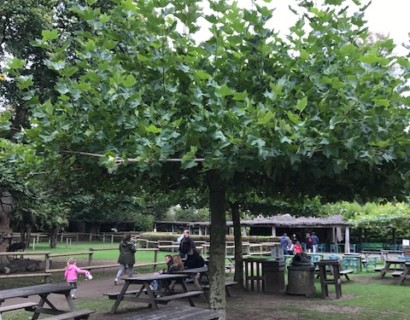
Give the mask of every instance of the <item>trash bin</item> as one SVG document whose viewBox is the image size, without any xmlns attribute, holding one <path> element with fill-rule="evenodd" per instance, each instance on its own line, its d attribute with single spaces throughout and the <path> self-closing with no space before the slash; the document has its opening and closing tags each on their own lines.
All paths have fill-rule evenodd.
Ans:
<svg viewBox="0 0 410 320">
<path fill-rule="evenodd" d="M 286 288 L 286 293 L 292 295 L 298 295 L 313 296 L 315 292 L 314 280 L 315 272 L 314 274 L 315 266 L 288 266 L 288 284 Z"/>
<path fill-rule="evenodd" d="M 262 272 L 264 279 L 264 292 L 267 294 L 276 294 L 285 293 L 285 261 L 283 260 L 266 260 L 262 262 Z"/>
</svg>

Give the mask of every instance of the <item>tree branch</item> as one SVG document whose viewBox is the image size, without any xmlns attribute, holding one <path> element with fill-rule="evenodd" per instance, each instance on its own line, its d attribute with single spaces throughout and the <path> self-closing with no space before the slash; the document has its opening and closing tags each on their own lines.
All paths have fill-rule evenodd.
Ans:
<svg viewBox="0 0 410 320">
<path fill-rule="evenodd" d="M 80 155 L 85 156 L 95 157 L 99 157 L 100 158 L 105 157 L 105 155 L 101 154 L 77 151 L 63 150 L 63 153 Z M 134 158 L 128 158 L 125 160 L 119 157 L 116 157 L 115 160 L 116 163 L 122 163 L 127 162 L 134 163 L 142 161 Z M 169 158 L 164 160 L 166 162 L 182 162 L 182 159 L 176 158 Z M 194 161 L 197 162 L 203 162 L 206 160 L 203 158 L 195 158 Z"/>
</svg>

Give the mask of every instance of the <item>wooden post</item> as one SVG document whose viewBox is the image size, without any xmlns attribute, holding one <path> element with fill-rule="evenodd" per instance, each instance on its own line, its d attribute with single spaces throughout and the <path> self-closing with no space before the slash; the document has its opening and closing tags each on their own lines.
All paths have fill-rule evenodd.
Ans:
<svg viewBox="0 0 410 320">
<path fill-rule="evenodd" d="M 158 258 L 158 250 L 157 248 L 154 252 L 154 263 L 155 261 L 154 268 L 154 272 L 158 271 L 157 270 L 157 263 L 156 265 Z"/>
<path fill-rule="evenodd" d="M 92 260 L 94 251 L 93 248 L 90 248 L 89 250 L 88 265 L 89 266 L 93 265 L 92 264 Z"/>
<path fill-rule="evenodd" d="M 45 272 L 49 272 L 50 266 L 50 260 L 49 253 L 45 253 Z"/>
</svg>

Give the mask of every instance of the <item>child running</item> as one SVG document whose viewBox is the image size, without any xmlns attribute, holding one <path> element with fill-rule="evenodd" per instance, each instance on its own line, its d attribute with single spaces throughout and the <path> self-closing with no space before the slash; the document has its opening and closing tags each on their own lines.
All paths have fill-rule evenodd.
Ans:
<svg viewBox="0 0 410 320">
<path fill-rule="evenodd" d="M 70 292 L 72 299 L 76 299 L 78 297 L 76 297 L 78 274 L 84 274 L 88 279 L 92 279 L 91 273 L 89 271 L 81 269 L 76 266 L 76 261 L 74 258 L 70 258 L 67 263 L 67 266 L 65 270 L 65 279 L 68 283 L 70 286 L 71 290 Z"/>
</svg>

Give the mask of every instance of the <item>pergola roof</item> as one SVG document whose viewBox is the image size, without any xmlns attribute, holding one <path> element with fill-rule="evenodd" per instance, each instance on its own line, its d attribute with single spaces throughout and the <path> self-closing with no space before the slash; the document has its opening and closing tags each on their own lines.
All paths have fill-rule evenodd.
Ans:
<svg viewBox="0 0 410 320">
<path fill-rule="evenodd" d="M 251 220 L 241 220 L 241 226 L 265 226 L 288 227 L 300 228 L 305 227 L 314 227 L 318 228 L 331 227 L 350 226 L 351 224 L 345 220 L 343 218 L 341 215 L 334 215 L 334 216 L 318 218 L 319 217 L 295 217 L 289 214 L 283 214 L 285 215 L 280 215 L 268 217 L 259 216 Z M 189 227 L 209 226 L 211 222 L 199 222 L 177 221 L 156 221 L 156 223 L 161 224 L 181 225 Z M 232 221 L 227 221 L 227 226 L 233 226 Z"/>
</svg>

